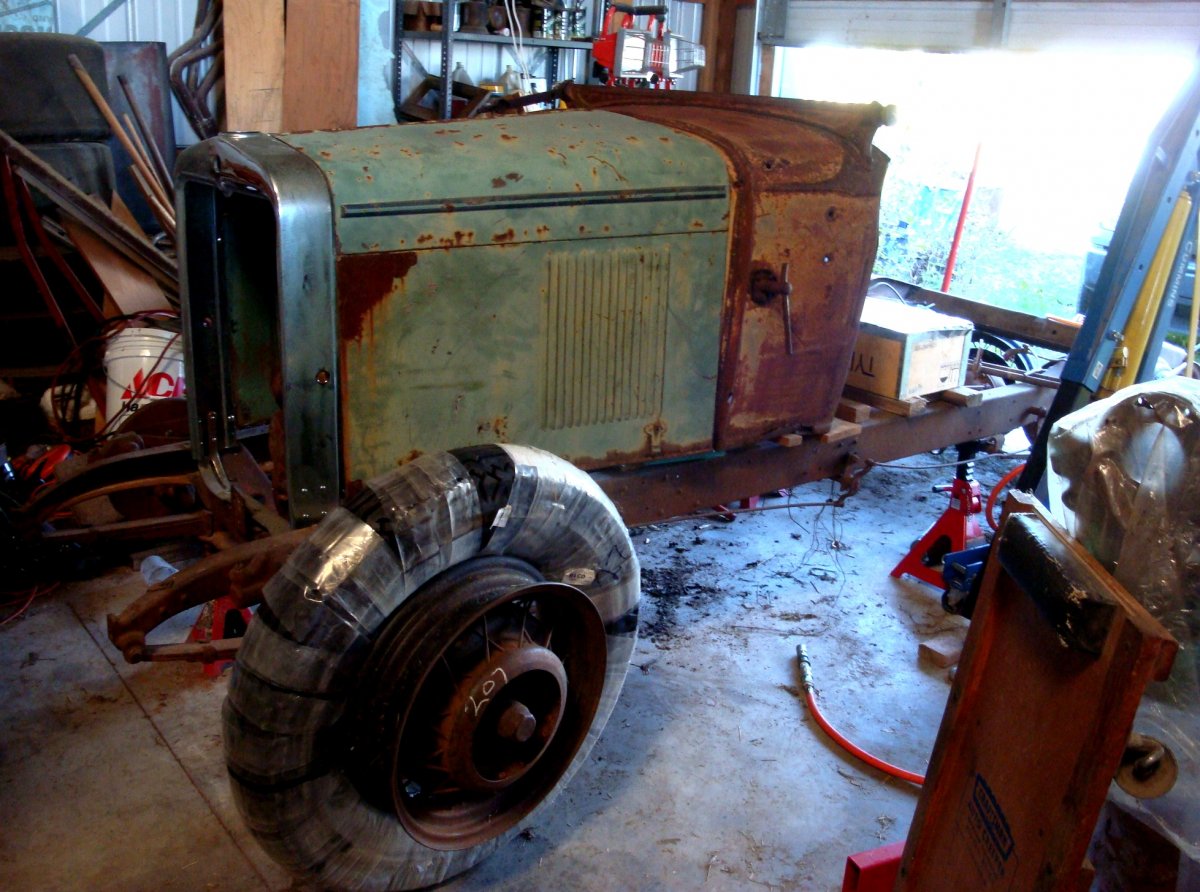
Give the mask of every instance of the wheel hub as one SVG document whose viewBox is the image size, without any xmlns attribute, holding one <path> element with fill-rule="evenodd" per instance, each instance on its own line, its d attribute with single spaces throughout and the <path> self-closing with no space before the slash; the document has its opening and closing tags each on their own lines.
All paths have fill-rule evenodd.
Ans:
<svg viewBox="0 0 1200 892">
<path fill-rule="evenodd" d="M 538 572 L 520 560 L 505 558 L 475 558 L 438 576 L 397 611 L 375 644 L 360 677 L 360 700 L 348 735 L 350 775 L 362 793 L 379 808 L 393 812 L 410 835 L 430 848 L 454 850 L 472 847 L 514 827 L 552 791 L 585 740 L 603 692 L 608 645 L 600 615 L 585 593 L 569 585 L 540 582 Z"/>
<path fill-rule="evenodd" d="M 445 773 L 464 788 L 477 790 L 498 789 L 511 785 L 525 775 L 542 756 L 558 728 L 567 702 L 568 682 L 565 667 L 552 650 L 537 646 L 521 646 L 519 642 L 504 645 L 457 686 L 439 730 L 443 743 Z"/>
</svg>

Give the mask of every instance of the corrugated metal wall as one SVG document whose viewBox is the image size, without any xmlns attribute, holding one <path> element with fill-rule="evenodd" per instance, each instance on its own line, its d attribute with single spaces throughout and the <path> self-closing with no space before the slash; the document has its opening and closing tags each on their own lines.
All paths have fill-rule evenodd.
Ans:
<svg viewBox="0 0 1200 892">
<path fill-rule="evenodd" d="M 964 0 L 787 0 L 787 21 L 781 45 L 799 46 L 820 44 L 902 49 L 962 50 L 990 45 L 994 3 Z M 1183 0 L 1144 0 L 1136 2 L 1009 0 L 1008 49 L 1091 48 L 1194 51 L 1200 43 L 1200 3 Z"/>
<path fill-rule="evenodd" d="M 799 46 L 817 44 L 895 48 L 960 49 L 984 44 L 989 33 L 993 3 L 989 2 L 968 2 L 964 0 L 931 0 L 927 2 L 863 2 L 859 0 L 788 0 L 787 26 L 781 44 Z"/>
<path fill-rule="evenodd" d="M 160 41 L 166 43 L 168 53 L 193 34 L 197 0 L 128 0 L 86 36 L 99 41 Z M 72 34 L 77 32 L 108 5 L 109 0 L 57 0 L 59 32 Z M 195 136 L 177 106 L 173 104 L 176 141 L 181 144 L 195 142 Z"/>
<path fill-rule="evenodd" d="M 1065 45 L 1080 47 L 1132 47 L 1173 51 L 1195 52 L 1200 43 L 1200 3 L 1177 0 L 1162 2 L 1047 2 L 1043 0 L 1027 0 L 1013 4 L 1008 46 L 1014 49 L 1039 49 Z"/>
</svg>

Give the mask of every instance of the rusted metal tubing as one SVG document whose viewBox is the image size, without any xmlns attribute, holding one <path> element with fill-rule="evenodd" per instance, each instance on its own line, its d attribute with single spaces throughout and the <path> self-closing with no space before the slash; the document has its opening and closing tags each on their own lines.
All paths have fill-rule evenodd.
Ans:
<svg viewBox="0 0 1200 892">
<path fill-rule="evenodd" d="M 75 475 L 46 489 L 29 503 L 19 516 L 24 525 L 38 524 L 66 506 L 106 493 L 108 487 L 116 486 L 121 489 L 140 488 L 149 485 L 150 478 L 170 478 L 170 482 L 177 482 L 195 472 L 196 467 L 186 443 L 158 447 L 117 455 L 91 464 Z"/>
<path fill-rule="evenodd" d="M 208 510 L 181 514 L 124 521 L 78 528 L 67 528 L 43 533 L 43 539 L 48 542 L 61 543 L 65 542 L 82 543 L 160 539 L 208 536 L 214 532 L 214 518 Z"/>
<path fill-rule="evenodd" d="M 307 538 L 312 530 L 300 529 L 236 546 L 215 554 L 153 586 L 118 615 L 109 614 L 107 618 L 108 637 L 130 663 L 159 659 L 207 661 L 227 658 L 210 649 L 164 651 L 146 646 L 146 634 L 168 618 L 190 608 L 226 595 L 234 594 L 239 607 L 251 606 L 260 600 L 262 587 L 270 579 L 296 547 Z M 222 639 L 210 643 L 214 649 L 224 645 Z"/>
</svg>

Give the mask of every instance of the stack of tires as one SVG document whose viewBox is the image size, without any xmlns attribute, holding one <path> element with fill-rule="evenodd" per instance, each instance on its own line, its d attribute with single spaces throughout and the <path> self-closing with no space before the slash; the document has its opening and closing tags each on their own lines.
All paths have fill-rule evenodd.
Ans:
<svg viewBox="0 0 1200 892">
<path fill-rule="evenodd" d="M 0 68 L 5 86 L 0 92 L 0 128 L 31 150 L 86 193 L 97 195 L 107 203 L 111 198 L 114 179 L 112 156 L 108 144 L 111 134 L 109 127 L 80 83 L 67 58 L 72 53 L 81 60 L 102 93 L 106 92 L 104 52 L 100 44 L 88 39 L 58 33 L 0 33 Z"/>
<path fill-rule="evenodd" d="M 61 34 L 0 32 L 0 127 L 83 191 L 109 203 L 114 187 L 114 167 L 109 145 L 110 129 L 67 61 L 71 53 L 79 57 L 103 93 L 106 85 L 104 53 L 99 42 Z M 0 312 L 0 351 L 5 357 L 3 365 L 10 368 L 48 367 L 64 358 L 69 343 L 57 329 L 19 255 L 6 203 L 0 217 L 0 273 L 8 284 L 6 298 Z M 52 265 L 43 259 L 39 262 L 55 295 L 72 293 Z M 77 331 L 89 321 L 74 299 L 62 301 L 62 308 Z M 39 213 L 49 212 L 50 204 L 33 189 L 33 197 Z M 88 282 L 87 271 L 80 274 Z"/>
</svg>

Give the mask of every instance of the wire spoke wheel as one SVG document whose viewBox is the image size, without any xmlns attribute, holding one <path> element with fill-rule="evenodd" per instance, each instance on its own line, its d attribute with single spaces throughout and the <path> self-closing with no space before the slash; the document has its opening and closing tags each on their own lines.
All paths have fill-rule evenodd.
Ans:
<svg viewBox="0 0 1200 892">
<path fill-rule="evenodd" d="M 367 682 L 355 753 L 366 765 L 354 780 L 365 797 L 395 814 L 411 836 L 434 849 L 452 850 L 476 845 L 510 830 L 553 790 L 585 739 L 599 705 L 607 661 L 604 627 L 596 608 L 580 590 L 565 584 L 541 582 L 537 570 L 513 558 L 491 557 L 468 561 L 430 583 L 391 621 L 376 644 L 363 674 Z"/>
<path fill-rule="evenodd" d="M 563 459 L 527 446 L 474 446 L 419 457 L 374 480 L 320 523 L 264 589 L 264 600 L 242 643 L 223 712 L 224 744 L 233 797 L 247 825 L 268 854 L 294 874 L 324 889 L 394 891 L 431 886 L 472 867 L 543 812 L 586 759 L 613 710 L 636 639 L 641 570 L 618 511 L 592 478 Z"/>
</svg>

